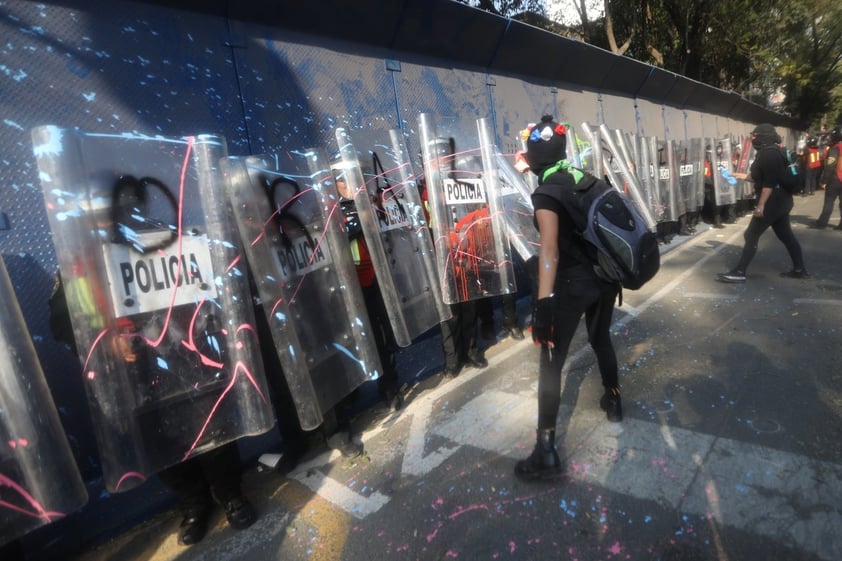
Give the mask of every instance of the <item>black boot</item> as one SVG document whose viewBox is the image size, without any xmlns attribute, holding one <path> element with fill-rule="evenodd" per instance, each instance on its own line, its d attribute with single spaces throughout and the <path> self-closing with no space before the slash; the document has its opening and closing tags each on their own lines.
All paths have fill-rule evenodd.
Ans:
<svg viewBox="0 0 842 561">
<path fill-rule="evenodd" d="M 207 532 L 211 507 L 211 503 L 206 503 L 193 505 L 184 508 L 184 515 L 178 533 L 178 543 L 182 545 L 193 545 L 201 541 Z"/>
<path fill-rule="evenodd" d="M 623 417 L 622 410 L 622 403 L 619 388 L 606 388 L 605 392 L 600 401 L 600 406 L 602 410 L 606 412 L 607 419 L 612 422 L 621 422 Z"/>
<path fill-rule="evenodd" d="M 527 459 L 517 462 L 515 469 L 516 477 L 527 482 L 558 480 L 564 476 L 564 470 L 555 445 L 555 429 L 539 429 L 537 433 L 537 441 L 533 452 Z"/>
</svg>

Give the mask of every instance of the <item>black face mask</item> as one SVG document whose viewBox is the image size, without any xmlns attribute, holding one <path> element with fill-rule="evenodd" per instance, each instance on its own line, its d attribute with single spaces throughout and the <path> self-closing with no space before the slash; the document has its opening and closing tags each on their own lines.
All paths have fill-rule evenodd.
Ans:
<svg viewBox="0 0 842 561">
<path fill-rule="evenodd" d="M 752 146 L 757 150 L 758 150 L 764 147 L 773 145 L 777 142 L 777 138 L 766 136 L 760 135 L 762 136 L 754 136 L 752 139 Z"/>
</svg>

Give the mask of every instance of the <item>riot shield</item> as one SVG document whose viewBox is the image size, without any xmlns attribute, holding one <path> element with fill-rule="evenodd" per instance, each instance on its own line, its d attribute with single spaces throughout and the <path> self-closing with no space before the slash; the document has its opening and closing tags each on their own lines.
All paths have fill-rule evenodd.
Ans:
<svg viewBox="0 0 842 561">
<path fill-rule="evenodd" d="M 659 187 L 658 191 L 660 196 L 659 202 L 664 210 L 663 216 L 663 220 L 673 222 L 678 220 L 679 214 L 677 200 L 677 171 L 674 166 L 675 161 L 672 141 L 661 141 L 659 140 L 657 144 L 658 148 L 658 176 L 657 178 Z"/>
<path fill-rule="evenodd" d="M 593 170 L 593 157 L 591 145 L 587 139 L 578 134 L 574 126 L 568 123 L 567 143 L 566 148 L 568 159 L 573 166 L 582 169 L 589 170 Z"/>
<path fill-rule="evenodd" d="M 689 141 L 680 141 L 674 144 L 676 151 L 676 165 L 678 172 L 678 198 L 680 215 L 682 215 L 693 212 L 697 210 L 696 205 L 694 187 L 693 181 L 695 170 L 692 160 Z"/>
<path fill-rule="evenodd" d="M 695 210 L 700 211 L 704 205 L 704 163 L 705 161 L 704 140 L 700 138 L 694 138 L 689 141 L 689 159 L 693 166 L 693 174 L 691 177 L 692 202 L 695 206 Z"/>
<path fill-rule="evenodd" d="M 64 432 L 6 269 L 4 261 L 0 258 L 0 440 L 3 444 L 0 448 L 0 546 L 5 544 L 39 527 L 50 523 L 83 506 L 87 501 L 87 494 Z"/>
<path fill-rule="evenodd" d="M 414 339 L 453 315 L 450 309 L 442 300 L 432 240 L 414 175 L 399 130 L 380 131 L 358 130 L 351 133 L 346 129 L 340 128 L 335 131 L 341 164 L 335 172 L 338 186 L 345 185 L 338 194 L 353 202 L 397 344 L 402 347 L 409 346 Z"/>
<path fill-rule="evenodd" d="M 488 170 L 484 170 L 482 156 L 477 136 L 477 129 L 454 119 L 440 119 L 437 124 L 430 114 L 420 114 L 419 119 L 420 135 L 438 271 L 441 281 L 443 301 L 448 304 L 516 292 L 515 279 L 509 246 L 500 216 L 497 188 L 488 189 L 487 178 Z"/>
<path fill-rule="evenodd" d="M 372 331 L 350 250 L 333 175 L 326 157 L 321 150 L 312 149 L 276 155 L 225 158 L 221 165 L 234 218 L 244 242 L 245 252 L 302 429 L 312 430 L 321 424 L 327 411 L 365 381 L 378 379 L 382 372 Z"/>
<path fill-rule="evenodd" d="M 582 160 L 584 170 L 599 178 L 603 179 L 608 175 L 610 180 L 611 169 L 606 170 L 604 164 L 604 158 L 602 141 L 599 129 L 591 126 L 584 121 L 581 126 L 585 134 L 590 140 L 591 157 Z M 615 186 L 619 184 L 612 182 Z"/>
<path fill-rule="evenodd" d="M 606 126 L 600 124 L 601 137 L 611 154 L 611 167 L 616 170 L 617 179 L 621 183 L 615 183 L 616 187 L 622 186 L 622 190 L 633 202 L 650 229 L 654 228 L 656 223 L 643 196 L 643 192 L 638 177 L 634 172 L 635 164 L 625 146 L 625 140 L 621 131 L 616 131 L 614 136 Z"/>
<path fill-rule="evenodd" d="M 639 175 L 643 191 L 644 201 L 650 210 L 651 216 L 657 222 L 663 221 L 663 209 L 659 202 L 659 197 L 658 184 L 656 174 L 657 152 L 657 140 L 653 137 L 637 139 L 638 148 L 637 152 Z"/>
<path fill-rule="evenodd" d="M 532 172 L 522 173 L 516 170 L 511 162 L 503 156 L 495 143 L 495 139 L 487 120 L 481 118 L 478 122 L 480 129 L 480 139 L 485 169 L 494 171 L 488 174 L 490 189 L 498 193 L 498 199 L 501 210 L 500 214 L 511 246 L 520 256 L 524 262 L 537 255 L 540 244 L 539 232 L 534 224 L 534 211 L 531 200 L 532 188 L 527 184 L 525 176 L 536 177 Z"/>
<path fill-rule="evenodd" d="M 751 164 L 755 157 L 756 151 L 749 136 L 742 141 L 741 147 L 742 147 L 739 158 L 736 171 L 745 174 L 750 175 Z M 750 176 L 748 179 L 739 181 L 740 192 L 738 197 L 743 200 L 748 200 L 753 199 L 755 195 L 753 186 Z"/>
<path fill-rule="evenodd" d="M 712 170 L 715 198 L 716 204 L 720 206 L 734 204 L 737 198 L 737 180 L 733 175 L 731 152 L 731 144 L 730 139 L 726 137 L 720 140 L 712 140 L 710 145 L 714 147 L 714 152 L 712 160 L 714 169 Z"/>
<path fill-rule="evenodd" d="M 227 214 L 217 164 L 226 151 L 225 138 L 209 135 L 178 138 L 93 134 L 47 126 L 33 129 L 32 134 L 49 219 L 86 386 L 107 488 L 119 492 L 140 484 L 150 474 L 241 437 L 265 432 L 273 427 L 273 415 L 253 324 L 247 273 L 240 263 L 239 237 Z"/>
</svg>

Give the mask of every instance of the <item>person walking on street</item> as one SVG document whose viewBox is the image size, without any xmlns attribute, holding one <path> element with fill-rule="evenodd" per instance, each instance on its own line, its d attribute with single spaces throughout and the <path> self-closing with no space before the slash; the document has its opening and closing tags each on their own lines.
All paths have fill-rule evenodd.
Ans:
<svg viewBox="0 0 842 561">
<path fill-rule="evenodd" d="M 792 195 L 781 186 L 783 173 L 787 171 L 786 158 L 779 144 L 781 139 L 774 127 L 770 124 L 760 124 L 752 132 L 752 143 L 757 153 L 750 170 L 750 177 L 753 182 L 757 201 L 751 220 L 744 234 L 745 243 L 739 261 L 735 267 L 727 272 L 718 274 L 717 281 L 728 283 L 745 283 L 747 269 L 756 253 L 761 235 L 770 227 L 786 248 L 792 261 L 792 269 L 781 273 L 782 277 L 796 278 L 800 279 L 810 277 L 804 264 L 801 246 L 793 234 L 790 221 L 790 213 L 794 205 Z"/>
<path fill-rule="evenodd" d="M 596 274 L 584 240 L 577 232 L 569 210 L 575 202 L 577 184 L 585 178 L 584 172 L 572 167 L 566 160 L 566 127 L 553 121 L 553 116 L 546 115 L 529 131 L 525 158 L 531 171 L 538 176 L 539 185 L 532 196 L 535 222 L 540 234 L 541 246 L 538 258 L 538 287 L 533 311 L 532 330 L 533 340 L 541 346 L 539 364 L 538 393 L 538 422 L 535 448 L 530 456 L 515 465 L 515 476 L 524 481 L 554 480 L 564 476 L 565 471 L 556 448 L 556 424 L 562 387 L 562 372 L 569 346 L 584 314 L 590 344 L 595 352 L 605 392 L 599 403 L 611 422 L 622 421 L 622 410 L 618 379 L 618 365 L 610 334 L 611 321 L 618 292 L 617 285 L 601 280 Z"/>
<path fill-rule="evenodd" d="M 827 227 L 835 202 L 839 199 L 840 223 L 833 229 L 842 230 L 842 163 L 840 159 L 842 155 L 842 126 L 837 126 L 830 132 L 830 140 L 831 144 L 820 181 L 821 187 L 825 192 L 823 208 L 814 226 L 819 229 Z"/>
</svg>

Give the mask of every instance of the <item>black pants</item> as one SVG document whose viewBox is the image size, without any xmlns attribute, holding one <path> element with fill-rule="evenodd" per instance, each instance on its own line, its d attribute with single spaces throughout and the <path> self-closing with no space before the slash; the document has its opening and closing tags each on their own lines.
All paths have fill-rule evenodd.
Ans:
<svg viewBox="0 0 842 561">
<path fill-rule="evenodd" d="M 785 246 L 792 261 L 794 270 L 804 270 L 803 256 L 801 247 L 792 231 L 789 214 L 793 206 L 792 197 L 781 192 L 772 195 L 766 205 L 764 217 L 752 217 L 744 235 L 745 244 L 736 270 L 745 273 L 756 253 L 760 237 L 770 226 L 778 238 Z"/>
<path fill-rule="evenodd" d="M 442 344 L 445 357 L 445 369 L 455 370 L 462 366 L 470 358 L 482 358 L 482 352 L 478 349 L 477 340 L 477 300 L 472 300 L 451 305 L 452 318 L 441 323 Z"/>
<path fill-rule="evenodd" d="M 395 355 L 397 348 L 397 344 L 385 304 L 378 284 L 376 279 L 372 285 L 362 288 L 363 295 L 381 365 L 383 370 L 377 382 L 380 395 L 385 399 L 391 399 L 398 391 L 398 374 Z"/>
<path fill-rule="evenodd" d="M 817 221 L 817 225 L 826 227 L 833 211 L 834 204 L 839 198 L 839 204 L 840 214 L 842 217 L 842 183 L 833 179 L 827 185 L 824 198 L 823 208 Z M 839 223 L 842 224 L 842 219 Z"/>
<path fill-rule="evenodd" d="M 615 302 L 618 292 L 616 287 L 596 279 L 591 271 L 584 271 L 581 275 L 571 278 L 557 280 L 555 290 L 554 330 L 553 334 L 554 348 L 550 350 L 542 344 L 539 366 L 538 401 L 538 430 L 555 428 L 560 403 L 562 384 L 562 371 L 570 345 L 583 314 L 585 315 L 589 343 L 596 355 L 603 386 L 609 388 L 618 387 L 618 368 L 616 356 L 610 336 L 610 329 Z"/>
<path fill-rule="evenodd" d="M 500 296 L 501 305 L 503 320 L 502 324 L 504 329 L 510 329 L 518 327 L 518 321 L 516 307 L 517 296 L 515 293 L 505 294 Z M 481 299 L 477 301 L 477 313 L 482 327 L 493 330 L 495 324 L 493 310 L 493 297 Z"/>
<path fill-rule="evenodd" d="M 214 499 L 221 504 L 229 501 L 241 495 L 241 467 L 236 442 L 232 442 L 165 469 L 158 473 L 159 479 L 179 496 L 181 503 L 180 507 L 185 513 L 191 510 L 209 507 Z"/>
<path fill-rule="evenodd" d="M 810 169 L 808 168 L 805 172 L 805 185 L 804 190 L 805 194 L 811 195 L 814 194 L 818 183 L 819 173 L 818 175 L 819 169 L 817 168 Z"/>
</svg>

